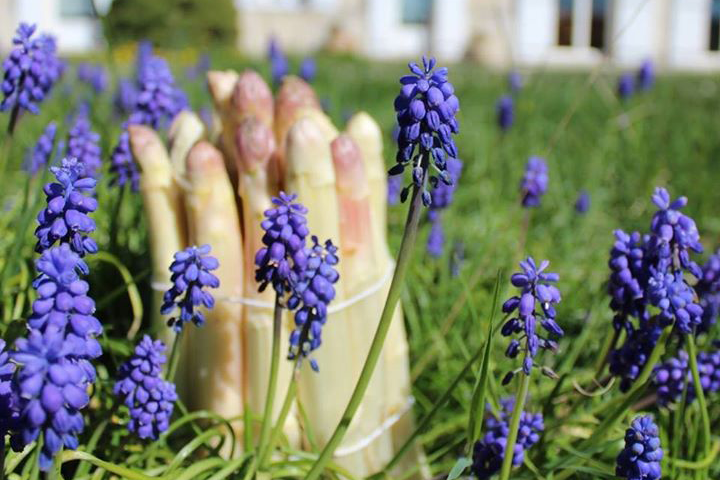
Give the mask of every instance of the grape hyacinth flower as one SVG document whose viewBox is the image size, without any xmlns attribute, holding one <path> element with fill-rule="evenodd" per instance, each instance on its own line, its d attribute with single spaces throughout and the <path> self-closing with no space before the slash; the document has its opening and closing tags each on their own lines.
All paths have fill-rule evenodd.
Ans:
<svg viewBox="0 0 720 480">
<path fill-rule="evenodd" d="M 618 80 L 617 89 L 617 93 L 621 100 L 627 100 L 631 97 L 634 92 L 635 85 L 634 84 L 634 78 L 631 74 L 627 73 L 620 76 Z"/>
<path fill-rule="evenodd" d="M 590 204 L 590 197 L 588 191 L 582 190 L 580 193 L 575 203 L 575 211 L 579 214 L 585 214 L 589 210 Z"/>
<path fill-rule="evenodd" d="M 616 240 L 610 252 L 610 259 L 608 263 L 611 269 L 608 285 L 608 292 L 611 297 L 610 307 L 615 313 L 613 324 L 617 331 L 627 324 L 629 317 L 634 317 L 645 321 L 649 318 L 646 310 L 647 302 L 645 295 L 645 289 L 648 273 L 645 265 L 646 245 L 647 241 L 637 231 L 630 234 L 618 229 L 614 233 Z"/>
<path fill-rule="evenodd" d="M 430 256 L 436 258 L 442 257 L 445 241 L 444 231 L 440 215 L 439 214 L 434 216 L 431 222 L 431 227 L 427 242 L 427 251 Z"/>
<path fill-rule="evenodd" d="M 90 86 L 96 94 L 101 94 L 108 88 L 109 80 L 108 72 L 102 64 L 80 63 L 77 67 L 77 76 L 78 80 Z"/>
<path fill-rule="evenodd" d="M 521 182 L 522 207 L 535 207 L 540 205 L 541 198 L 547 191 L 549 178 L 547 165 L 544 159 L 536 156 L 532 156 L 528 160 L 523 178 Z"/>
<path fill-rule="evenodd" d="M 681 350 L 676 357 L 671 358 L 664 362 L 655 366 L 653 377 L 653 382 L 657 389 L 658 401 L 659 405 L 667 405 L 679 401 L 687 384 L 687 403 L 693 402 L 696 396 L 694 383 L 686 352 Z M 704 351 L 697 354 L 698 373 L 703 391 L 706 395 L 720 391 L 720 345 L 715 341 L 713 351 Z"/>
<path fill-rule="evenodd" d="M 316 74 L 316 63 L 313 57 L 309 57 L 304 58 L 299 67 L 299 76 L 308 83 L 312 83 L 314 81 Z"/>
<path fill-rule="evenodd" d="M 642 63 L 637 73 L 637 85 L 640 90 L 647 90 L 651 88 L 654 84 L 655 80 L 655 69 L 652 60 L 646 58 Z"/>
<path fill-rule="evenodd" d="M 160 434 L 168 429 L 174 406 L 177 397 L 174 384 L 162 379 L 162 366 L 166 361 L 164 342 L 158 340 L 154 341 L 146 334 L 135 348 L 133 356 L 120 367 L 117 380 L 114 387 L 114 394 L 123 398 L 123 403 L 128 407 L 130 414 L 130 420 L 127 427 L 130 432 L 134 432 L 142 439 L 149 439 L 156 440 Z"/>
<path fill-rule="evenodd" d="M 278 86 L 282 81 L 284 77 L 288 75 L 289 71 L 289 63 L 286 57 L 282 51 L 279 44 L 275 38 L 271 38 L 268 47 L 268 59 L 270 63 L 271 75 L 272 81 L 275 86 Z"/>
<path fill-rule="evenodd" d="M 83 169 L 77 160 L 73 158 L 66 158 L 61 161 L 61 167 L 49 167 L 55 176 L 57 181 L 46 184 L 44 189 L 47 199 L 47 207 L 39 213 L 37 219 L 39 224 L 35 231 L 35 235 L 38 239 L 35 248 L 36 252 L 41 253 L 58 243 L 67 243 L 71 249 L 82 258 L 85 254 L 97 252 L 98 248 L 94 240 L 88 236 L 95 228 L 95 222 L 88 215 L 97 209 L 97 200 L 92 196 L 97 181 L 90 177 L 82 178 L 81 173 Z M 87 268 L 82 261 L 80 267 L 83 273 L 87 273 Z"/>
<path fill-rule="evenodd" d="M 261 226 L 265 232 L 262 241 L 265 246 L 258 251 L 255 258 L 256 271 L 255 278 L 259 284 L 259 291 L 263 292 L 270 283 L 278 295 L 283 296 L 292 290 L 292 275 L 299 276 L 307 264 L 307 254 L 305 247 L 305 243 L 308 232 L 306 215 L 308 209 L 300 203 L 295 203 L 297 195 L 280 192 L 279 197 L 272 197 L 272 203 L 276 206 L 264 212 L 266 219 L 262 222 Z"/>
<path fill-rule="evenodd" d="M 439 182 L 431 189 L 431 203 L 429 211 L 429 215 L 431 216 L 437 213 L 441 210 L 449 207 L 452 203 L 454 199 L 454 194 L 457 188 L 463 168 L 463 163 L 460 159 L 448 158 L 446 167 L 451 183 Z"/>
<path fill-rule="evenodd" d="M 124 78 L 119 81 L 113 101 L 114 108 L 116 113 L 121 116 L 128 115 L 134 110 L 137 100 L 138 93 L 136 84 L 132 79 Z"/>
<path fill-rule="evenodd" d="M 78 346 L 72 337 L 67 337 L 52 324 L 43 332 L 31 328 L 27 338 L 21 338 L 16 341 L 16 350 L 12 354 L 12 359 L 19 366 L 15 382 L 19 410 L 18 427 L 11 441 L 14 450 L 20 450 L 26 445 L 37 439 L 42 432 L 43 438 L 42 447 L 39 457 L 40 468 L 45 471 L 51 466 L 53 457 L 62 447 L 75 450 L 78 446 L 78 436 L 84 428 L 84 421 L 80 410 L 88 404 L 89 400 L 87 389 L 92 380 L 87 374 L 86 370 L 69 357 Z"/>
<path fill-rule="evenodd" d="M 198 59 L 196 64 L 186 69 L 186 78 L 189 80 L 195 80 L 204 76 L 210 68 L 211 64 L 210 57 L 208 53 L 202 53 Z"/>
<path fill-rule="evenodd" d="M 505 132 L 513 125 L 514 119 L 514 103 L 512 97 L 505 95 L 498 100 L 496 104 L 496 113 L 497 123 L 500 129 Z"/>
<path fill-rule="evenodd" d="M 139 191 L 140 174 L 138 166 L 134 160 L 130 149 L 129 134 L 125 128 L 119 137 L 118 144 L 114 147 L 110 159 L 111 185 L 122 187 L 127 184 L 130 184 L 132 192 Z"/>
<path fill-rule="evenodd" d="M 640 416 L 635 419 L 625 433 L 625 446 L 618 456 L 616 462 L 616 475 L 629 480 L 657 480 L 661 478 L 661 469 L 660 462 L 663 457 L 663 451 L 660 444 L 658 427 L 650 416 Z"/>
<path fill-rule="evenodd" d="M 508 75 L 508 86 L 513 93 L 517 93 L 522 89 L 523 85 L 523 80 L 522 76 L 519 72 L 515 71 L 510 71 Z"/>
<path fill-rule="evenodd" d="M 537 321 L 554 338 L 562 337 L 564 333 L 556 321 L 556 313 L 554 305 L 560 302 L 561 294 L 557 287 L 552 284 L 559 280 L 559 274 L 544 271 L 550 265 L 547 260 L 542 261 L 538 266 L 531 256 L 525 260 L 519 263 L 523 271 L 512 275 L 511 281 L 514 286 L 521 289 L 521 295 L 512 297 L 504 303 L 502 309 L 504 313 L 509 314 L 517 311 L 517 317 L 513 317 L 503 326 L 501 331 L 503 336 L 508 336 L 518 333 L 522 334 L 521 339 L 512 339 L 506 351 L 506 356 L 514 358 L 524 350 L 523 372 L 529 376 L 533 365 L 533 358 L 538 354 L 538 348 L 556 350 L 558 345 L 552 339 L 540 337 L 535 329 Z M 536 311 L 536 301 L 541 308 Z M 525 345 L 521 346 L 522 339 L 526 340 Z"/>
<path fill-rule="evenodd" d="M 500 400 L 502 408 L 499 419 L 491 414 L 485 419 L 485 428 L 486 432 L 482 440 L 476 442 L 473 449 L 473 458 L 472 470 L 479 480 L 489 479 L 501 469 L 509 432 L 509 426 L 515 401 L 512 397 Z M 544 428 L 543 416 L 541 413 L 533 414 L 524 410 L 521 414 L 517 440 L 514 447 L 512 464 L 518 466 L 523 463 L 525 451 L 537 443 Z"/>
<path fill-rule="evenodd" d="M 389 205 L 397 205 L 400 200 L 400 192 L 402 188 L 403 179 L 401 175 L 392 175 L 388 176 L 387 189 L 387 201 Z"/>
<path fill-rule="evenodd" d="M 0 111 L 14 110 L 18 112 L 22 109 L 34 114 L 39 114 L 39 105 L 47 96 L 54 85 L 62 74 L 63 64 L 56 56 L 56 45 L 54 39 L 46 35 L 42 35 L 32 38 L 37 26 L 21 22 L 12 41 L 15 46 L 3 63 L 4 76 L 1 87 L 4 99 L 0 103 Z"/>
<path fill-rule="evenodd" d="M 452 136 L 459 132 L 459 125 L 455 116 L 459 109 L 459 100 L 454 94 L 454 88 L 448 80 L 448 68 L 439 68 L 434 71 L 436 63 L 434 58 L 422 57 L 422 67 L 412 61 L 408 66 L 412 74 L 401 77 L 400 82 L 402 86 L 394 104 L 398 123 L 401 129 L 398 138 L 398 151 L 395 165 L 389 171 L 390 175 L 401 174 L 407 166 L 412 165 L 412 181 L 416 188 L 422 189 L 422 201 L 425 206 L 430 206 L 432 202 L 430 192 L 426 190 L 425 180 L 428 175 L 430 184 L 433 188 L 440 181 L 448 184 L 452 183 L 447 167 L 449 159 L 458 158 L 458 152 Z M 401 193 L 401 201 L 405 200 L 409 192 L 409 186 L 404 188 Z M 431 173 L 430 168 L 438 173 Z"/>
<path fill-rule="evenodd" d="M 88 107 L 84 103 L 79 110 L 73 126 L 68 134 L 66 156 L 77 159 L 82 168 L 82 177 L 88 177 L 97 178 L 102 165 L 101 148 L 99 144 L 100 136 L 95 132 L 91 130 L 91 125 L 88 113 Z"/>
<path fill-rule="evenodd" d="M 323 246 L 319 244 L 317 237 L 312 236 L 313 246 L 308 249 L 306 265 L 298 275 L 294 283 L 292 295 L 288 301 L 288 308 L 297 310 L 294 317 L 295 321 L 295 330 L 290 334 L 288 360 L 310 357 L 311 368 L 316 372 L 320 369 L 315 358 L 311 358 L 311 352 L 319 348 L 322 342 L 322 326 L 326 323 L 328 304 L 335 298 L 335 290 L 333 286 L 339 279 L 339 275 L 335 267 L 338 263 L 337 249 L 328 238 Z"/>
<path fill-rule="evenodd" d="M 15 428 L 17 417 L 17 412 L 15 408 L 15 400 L 13 396 L 12 385 L 12 378 L 15 371 L 15 364 L 9 361 L 10 357 L 4 340 L 0 338 L 0 438 L 5 439 L 5 435 L 11 430 Z"/>
<path fill-rule="evenodd" d="M 690 259 L 690 252 L 702 253 L 703 249 L 695 222 L 692 218 L 681 213 L 680 209 L 687 205 L 687 197 L 682 196 L 671 202 L 670 196 L 667 190 L 659 187 L 655 191 L 652 197 L 652 201 L 659 209 L 652 218 L 651 229 L 653 235 L 648 246 L 651 253 L 658 258 L 657 266 L 659 270 L 663 271 L 669 268 L 676 270 L 682 268 L 699 279 L 703 274 L 700 267 Z"/>
<path fill-rule="evenodd" d="M 692 333 L 694 327 L 700 325 L 703 312 L 702 308 L 695 300 L 695 292 L 684 280 L 681 273 L 667 273 L 657 272 L 648 279 L 648 294 L 650 303 L 660 309 L 659 319 L 664 325 L 668 325 L 675 321 L 675 326 L 683 333 L 688 334 Z"/>
<path fill-rule="evenodd" d="M 219 261 L 214 257 L 209 255 L 211 248 L 208 244 L 199 247 L 192 246 L 174 254 L 174 260 L 169 268 L 172 273 L 171 277 L 172 287 L 165 292 L 161 309 L 162 315 L 167 315 L 179 308 L 179 315 L 170 319 L 168 323 L 177 333 L 181 332 L 184 325 L 191 321 L 197 326 L 202 326 L 206 320 L 203 313 L 198 307 L 203 306 L 208 309 L 214 308 L 214 298 L 206 288 L 219 288 L 219 279 L 211 271 L 219 268 Z"/>
<path fill-rule="evenodd" d="M 700 304 L 703 309 L 701 324 L 697 326 L 696 331 L 699 333 L 707 333 L 716 322 L 720 311 L 720 250 L 709 257 L 707 261 L 702 268 L 702 275 L 694 288 L 700 300 Z"/>
<path fill-rule="evenodd" d="M 99 357 L 103 352 L 96 337 L 102 334 L 103 327 L 94 315 L 95 304 L 92 298 L 88 295 L 89 287 L 88 283 L 80 278 L 81 266 L 81 259 L 66 243 L 45 251 L 35 263 L 39 275 L 32 284 L 39 297 L 32 303 L 32 313 L 28 319 L 28 326 L 32 329 L 44 332 L 51 328 L 61 333 L 65 339 L 73 344 L 73 349 L 65 355 L 82 367 L 87 378 L 92 382 L 95 377 L 95 369 L 89 361 Z"/>
<path fill-rule="evenodd" d="M 138 92 L 134 109 L 130 117 L 130 123 L 148 125 L 155 129 L 162 127 L 175 117 L 178 113 L 187 107 L 188 103 L 184 93 L 176 86 L 175 80 L 165 59 L 155 56 L 150 56 L 142 65 L 138 72 Z"/>
<path fill-rule="evenodd" d="M 50 122 L 46 127 L 38 140 L 29 157 L 27 167 L 28 173 L 34 176 L 50 162 L 54 147 L 55 139 L 57 131 L 57 126 L 54 122 Z"/>
<path fill-rule="evenodd" d="M 620 391 L 627 392 L 638 377 L 651 355 L 661 335 L 662 329 L 656 325 L 644 325 L 640 328 L 636 328 L 629 324 L 625 327 L 628 330 L 626 342 L 619 348 L 612 351 L 609 360 L 609 368 L 611 374 L 620 378 Z"/>
</svg>

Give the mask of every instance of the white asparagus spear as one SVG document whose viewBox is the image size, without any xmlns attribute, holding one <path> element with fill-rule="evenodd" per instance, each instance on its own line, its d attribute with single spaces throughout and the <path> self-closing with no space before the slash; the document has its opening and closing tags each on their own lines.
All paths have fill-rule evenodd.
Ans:
<svg viewBox="0 0 720 480">
<path fill-rule="evenodd" d="M 313 353 L 319 364 L 320 371 L 316 373 L 306 365 L 302 365 L 298 389 L 298 397 L 306 413 L 316 440 L 321 447 L 328 441 L 344 410 L 359 375 L 360 365 L 356 355 L 357 347 L 344 310 L 329 315 L 323 330 L 323 344 Z M 290 128 L 287 138 L 287 192 L 298 194 L 298 200 L 308 208 L 308 226 L 311 234 L 317 235 L 321 243 L 330 238 L 336 245 L 340 245 L 339 211 L 330 146 L 320 126 L 310 118 L 301 118 Z M 357 476 L 364 476 L 369 473 L 361 456 L 356 454 L 334 459 Z M 362 434 L 356 419 L 362 418 L 362 411 L 351 425 L 341 446 L 351 445 L 360 440 Z M 342 276 L 336 286 L 335 304 L 342 302 L 346 297 L 344 290 L 344 280 Z"/>
<path fill-rule="evenodd" d="M 340 267 L 347 297 L 353 297 L 366 291 L 382 278 L 382 272 L 378 272 L 374 248 L 370 204 L 370 192 L 359 148 L 348 135 L 342 134 L 331 143 L 338 198 L 340 206 Z M 385 295 L 385 287 L 349 307 L 346 312 L 357 350 L 351 352 L 362 360 L 366 357 L 380 317 Z M 376 368 L 363 400 L 365 406 L 359 419 L 359 427 L 364 437 L 369 438 L 382 424 L 385 417 L 385 398 L 386 392 L 384 363 L 380 362 Z M 360 451 L 368 471 L 375 472 L 382 468 L 392 457 L 393 449 L 391 432 L 386 430 Z"/>
<path fill-rule="evenodd" d="M 234 193 L 220 152 L 208 142 L 200 141 L 192 148 L 187 157 L 187 169 L 190 186 L 185 195 L 192 243 L 198 245 L 209 244 L 220 265 L 215 273 L 221 282 L 219 288 L 213 291 L 216 301 L 214 308 L 207 313 L 205 325 L 201 327 L 186 326 L 184 334 L 190 338 L 190 347 L 186 360 L 188 381 L 194 390 L 192 407 L 196 409 L 208 409 L 228 418 L 240 416 L 243 411 L 243 379 L 242 374 L 243 352 L 242 325 L 242 305 L 236 300 L 243 295 L 243 247 Z M 239 421 L 233 426 L 240 435 L 243 423 Z"/>
<path fill-rule="evenodd" d="M 236 135 L 236 145 L 239 176 L 238 194 L 242 197 L 243 215 L 243 231 L 245 259 L 245 298 L 273 305 L 275 301 L 275 293 L 272 287 L 258 293 L 258 283 L 254 280 L 255 266 L 252 260 L 262 245 L 264 212 L 272 207 L 267 167 L 271 156 L 275 150 L 275 143 L 272 131 L 264 122 L 256 117 L 248 117 L 239 126 Z M 246 394 L 247 405 L 258 418 L 262 417 L 267 392 L 271 358 L 273 313 L 272 308 L 244 305 L 245 350 Z M 286 313 L 283 317 L 284 326 L 282 333 L 277 395 L 280 400 L 274 403 L 273 418 L 277 418 L 288 387 L 293 365 L 286 358 L 291 318 Z M 294 408 L 287 419 L 284 431 L 291 445 L 298 447 L 301 435 Z"/>
<path fill-rule="evenodd" d="M 196 142 L 203 138 L 205 134 L 205 127 L 202 121 L 194 112 L 188 110 L 184 110 L 176 116 L 171 125 L 168 132 L 168 140 L 170 155 L 170 160 L 173 168 L 178 175 L 184 176 L 186 172 L 186 158 L 189 151 Z"/>
</svg>

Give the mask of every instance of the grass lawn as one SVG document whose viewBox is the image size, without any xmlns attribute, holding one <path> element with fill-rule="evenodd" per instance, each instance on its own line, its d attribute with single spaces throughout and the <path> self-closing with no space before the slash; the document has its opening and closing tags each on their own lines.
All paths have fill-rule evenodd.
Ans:
<svg viewBox="0 0 720 480">
<path fill-rule="evenodd" d="M 527 255 L 551 261 L 550 270 L 559 273 L 562 301 L 558 306 L 558 322 L 566 330 L 556 355 L 542 354 L 538 362 L 553 368 L 561 381 L 533 374 L 528 409 L 545 413 L 545 435 L 528 454 L 526 468 L 516 471 L 512 479 L 555 478 L 547 474 L 562 460 L 574 465 L 586 454 L 593 460 L 576 469 L 573 478 L 611 478 L 625 427 L 635 414 L 627 409 L 609 435 L 614 441 L 579 448 L 577 439 L 588 437 L 620 394 L 617 383 L 593 397 L 580 392 L 595 390 L 592 380 L 613 330 L 606 285 L 609 272 L 607 261 L 615 229 L 648 231 L 655 208 L 650 199 L 655 186 L 666 186 L 673 198 L 684 194 L 690 200 L 684 212 L 696 220 L 706 253 L 697 257 L 699 264 L 720 245 L 720 76 L 660 76 L 653 88 L 622 102 L 615 96 L 616 71 L 602 71 L 592 84 L 587 73 L 527 72 L 524 88 L 515 96 L 515 125 L 503 135 L 495 124 L 495 101 L 508 90 L 505 77 L 475 65 L 451 66 L 451 78 L 461 105 L 457 143 L 464 168 L 453 205 L 443 214 L 446 242 L 444 257 L 434 260 L 424 250 L 430 224 L 424 221 L 403 298 L 411 352 L 417 418 L 428 411 L 483 343 L 492 308 L 495 279 L 500 271 L 499 302 L 514 294 L 509 277 Z M 20 320 L 30 310 L 25 296 L 33 273 L 34 217 L 44 203 L 40 178 L 30 180 L 18 167 L 50 118 L 58 122 L 62 139 L 69 128 L 65 119 L 79 99 L 90 97 L 94 130 L 102 135 L 103 159 L 107 159 L 120 131 L 121 119 L 112 116 L 111 94 L 91 98 L 88 89 L 76 84 L 72 69 L 38 117 L 22 117 L 0 193 L 0 259 L 4 337 L 9 341 L 23 331 Z M 377 119 L 386 134 L 385 155 L 389 166 L 395 154 L 391 133 L 394 123 L 393 101 L 399 86 L 396 79 L 407 71 L 402 63 L 371 63 L 348 58 L 320 57 L 315 88 L 338 127 L 353 112 L 364 109 Z M 98 189 L 97 240 L 101 250 L 111 253 L 137 282 L 142 303 L 149 306 L 150 294 L 145 230 L 140 196 L 108 187 L 106 174 Z M 124 337 L 130 325 L 140 313 L 128 300 L 123 278 L 112 263 L 92 259 L 91 287 L 106 334 L 103 345 L 108 353 L 98 365 L 100 378 L 109 383 L 119 357 L 125 358 L 132 346 Z M 432 474 L 447 473 L 461 454 L 475 374 L 464 379 L 421 437 L 431 460 Z M 698 402 L 692 403 L 678 421 L 667 408 L 645 407 L 659 421 L 665 455 L 693 461 L 703 459 L 695 440 L 701 429 Z M 549 189 L 538 208 L 527 210 L 520 206 L 519 184 L 529 156 L 544 156 L 549 166 Z M 491 352 L 489 399 L 496 407 L 500 398 L 515 395 L 515 383 L 501 387 L 502 376 L 520 363 L 503 357 L 508 340 L 497 334 Z M 392 206 L 389 213 L 391 245 L 398 248 L 407 206 Z M 210 104 L 202 79 L 184 85 L 195 109 Z M 248 62 L 218 53 L 212 63 L 214 69 L 247 67 Z M 577 214 L 573 206 L 581 189 L 588 191 L 592 203 L 586 215 Z M 101 442 L 97 456 L 122 463 L 123 459 L 109 441 Z M 691 479 L 693 470 L 673 468 L 665 461 L 663 478 Z M 713 431 L 720 427 L 718 396 L 708 398 Z M 178 445 L 160 446 L 156 462 L 177 453 Z M 717 338 L 717 329 L 699 340 L 699 349 L 710 349 L 710 340 Z M 708 478 L 720 478 L 720 462 L 714 462 Z M 462 257 L 458 276 L 452 276 L 450 265 Z M 98 414 L 109 399 L 95 399 Z M 184 70 L 178 67 L 175 74 L 182 79 Z M 257 64 L 266 76 L 267 65 Z M 500 326 L 499 306 L 495 321 Z M 3 147 L 8 141 L 0 132 Z"/>
</svg>

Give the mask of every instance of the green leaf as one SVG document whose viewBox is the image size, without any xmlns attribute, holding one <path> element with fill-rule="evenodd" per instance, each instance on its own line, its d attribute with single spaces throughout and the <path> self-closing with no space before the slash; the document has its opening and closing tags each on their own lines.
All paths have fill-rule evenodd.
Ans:
<svg viewBox="0 0 720 480">
<path fill-rule="evenodd" d="M 471 409 L 469 414 L 468 431 L 468 435 L 469 449 L 479 439 L 482 429 L 482 413 L 484 409 L 485 398 L 489 368 L 495 315 L 497 308 L 501 271 L 497 270 L 493 299 L 482 361 L 480 368 L 480 374 L 475 386 L 471 402 Z M 472 301 L 469 296 L 471 292 L 467 291 L 468 303 L 472 306 Z M 468 286 L 463 282 L 466 288 Z"/>
<path fill-rule="evenodd" d="M 454 480 L 460 476 L 468 467 L 472 465 L 472 460 L 466 457 L 460 457 L 456 462 L 450 471 L 447 477 L 447 480 Z"/>
</svg>

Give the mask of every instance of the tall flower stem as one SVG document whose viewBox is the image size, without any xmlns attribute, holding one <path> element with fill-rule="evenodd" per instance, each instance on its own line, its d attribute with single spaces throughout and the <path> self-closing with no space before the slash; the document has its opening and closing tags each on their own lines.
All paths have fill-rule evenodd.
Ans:
<svg viewBox="0 0 720 480">
<path fill-rule="evenodd" d="M 170 382 L 174 382 L 174 379 L 179 362 L 180 352 L 179 354 L 181 338 L 182 331 L 175 334 L 168 364 L 168 368 L 166 378 L 166 380 Z"/>
<path fill-rule="evenodd" d="M 297 391 L 297 377 L 298 371 L 296 367 L 293 371 L 285 397 L 284 401 L 275 424 L 271 432 L 269 440 L 266 449 L 260 453 L 259 467 L 262 469 L 265 465 L 267 461 L 267 458 L 274 449 L 275 445 L 279 438 L 293 402 L 295 399 Z"/>
<path fill-rule="evenodd" d="M 530 379 L 530 375 L 521 374 L 520 384 L 516 396 L 509 429 L 500 476 L 500 480 L 509 480 L 512 465 L 514 450 L 518 434 L 518 430 L 521 416 L 529 389 Z"/>
<path fill-rule="evenodd" d="M 320 476 L 335 450 L 342 440 L 352 420 L 360 405 L 380 356 L 395 309 L 403 289 L 405 276 L 409 267 L 413 249 L 416 238 L 420 216 L 422 212 L 422 190 L 426 181 L 429 160 L 428 155 L 424 155 L 421 164 L 423 170 L 422 187 L 414 185 L 403 236 L 396 266 L 387 297 L 370 349 L 355 387 L 344 412 L 335 430 L 304 480 L 315 480 Z"/>
<path fill-rule="evenodd" d="M 693 333 L 686 335 L 686 339 L 688 346 L 688 353 L 690 366 L 695 389 L 695 393 L 697 398 L 700 411 L 703 428 L 702 442 L 703 450 L 705 457 L 709 456 L 711 444 L 711 434 L 710 421 L 703 389 L 700 378 L 697 360 L 697 351 Z"/>
<path fill-rule="evenodd" d="M 271 431 L 272 421 L 272 415 L 277 387 L 277 381 L 279 366 L 279 360 L 281 329 L 282 325 L 282 315 L 283 309 L 280 303 L 280 295 L 276 293 L 273 321 L 273 332 L 271 352 L 271 359 L 268 386 L 265 402 L 260 438 L 258 448 L 258 452 L 265 452 Z"/>
</svg>

